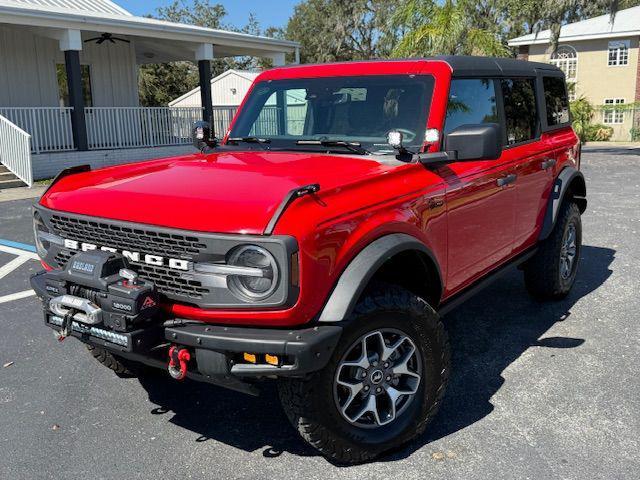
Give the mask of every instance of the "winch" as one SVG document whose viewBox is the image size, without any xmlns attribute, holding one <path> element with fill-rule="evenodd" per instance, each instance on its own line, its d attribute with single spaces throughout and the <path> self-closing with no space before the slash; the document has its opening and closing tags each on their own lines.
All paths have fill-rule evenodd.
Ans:
<svg viewBox="0 0 640 480">
<path fill-rule="evenodd" d="M 136 272 L 129 268 L 126 258 L 116 252 L 96 251 L 79 252 L 69 259 L 64 270 L 56 270 L 48 272 L 44 275 L 44 288 L 49 298 L 44 300 L 49 322 L 61 327 L 58 338 L 63 339 L 75 329 L 81 331 L 93 330 L 103 337 L 109 337 L 108 332 L 127 332 L 142 328 L 152 319 L 158 308 L 158 296 L 153 282 L 139 278 Z M 101 335 L 99 330 L 108 333 Z"/>
</svg>

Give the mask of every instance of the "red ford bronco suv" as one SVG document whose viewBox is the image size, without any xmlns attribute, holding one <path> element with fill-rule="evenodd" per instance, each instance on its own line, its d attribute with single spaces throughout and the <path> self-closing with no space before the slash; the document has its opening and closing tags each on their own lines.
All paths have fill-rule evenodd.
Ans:
<svg viewBox="0 0 640 480">
<path fill-rule="evenodd" d="M 38 251 L 46 271 L 32 277 L 32 285 L 43 302 L 45 321 L 62 338 L 70 335 L 83 341 L 96 359 L 118 373 L 141 372 L 140 364 L 165 369 L 176 379 L 188 377 L 256 395 L 263 379 L 276 379 L 282 404 L 291 422 L 305 440 L 336 462 L 363 462 L 422 433 L 442 401 L 450 371 L 449 342 L 441 317 L 510 267 L 521 267 L 528 291 L 541 300 L 565 297 L 575 281 L 581 246 L 581 213 L 586 209 L 586 186 L 579 168 L 580 144 L 571 127 L 564 74 L 553 66 L 507 59 L 439 57 L 430 59 L 293 66 L 266 71 L 257 78 L 224 138 L 219 143 L 203 122 L 194 127 L 194 140 L 202 151 L 185 156 L 93 170 L 78 166 L 59 175 L 34 208 L 34 227 Z"/>
</svg>

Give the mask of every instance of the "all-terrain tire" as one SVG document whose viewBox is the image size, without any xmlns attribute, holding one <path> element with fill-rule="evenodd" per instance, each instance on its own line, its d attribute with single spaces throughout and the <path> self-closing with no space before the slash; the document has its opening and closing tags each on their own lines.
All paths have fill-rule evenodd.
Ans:
<svg viewBox="0 0 640 480">
<path fill-rule="evenodd" d="M 437 412 L 443 398 L 450 372 L 450 348 L 447 334 L 437 313 L 421 298 L 404 289 L 394 286 L 389 286 L 380 292 L 370 294 L 361 301 L 349 319 L 339 343 L 325 368 L 302 379 L 281 379 L 278 384 L 279 395 L 286 414 L 303 439 L 333 461 L 343 464 L 361 463 L 372 459 L 384 452 L 402 445 L 424 432 L 427 425 Z M 389 424 L 369 429 L 349 423 L 340 413 L 334 394 L 334 383 L 338 366 L 341 360 L 350 347 L 364 335 L 378 329 L 389 329 L 398 330 L 411 339 L 420 353 L 423 375 L 415 396 L 404 412 Z"/>
<path fill-rule="evenodd" d="M 97 361 L 106 367 L 114 371 L 118 376 L 127 377 L 135 377 L 139 375 L 141 369 L 140 366 L 135 363 L 115 355 L 103 348 L 88 344 L 86 344 L 86 348 Z"/>
<path fill-rule="evenodd" d="M 572 201 L 566 201 L 561 206 L 555 226 L 548 238 L 541 242 L 535 255 L 524 264 L 524 277 L 527 290 L 534 298 L 542 300 L 557 300 L 566 297 L 570 291 L 576 278 L 581 251 L 582 233 L 580 210 L 577 204 Z M 575 239 L 576 251 L 570 274 L 566 279 L 561 273 L 561 259 L 564 243 L 571 225 L 575 230 Z"/>
</svg>

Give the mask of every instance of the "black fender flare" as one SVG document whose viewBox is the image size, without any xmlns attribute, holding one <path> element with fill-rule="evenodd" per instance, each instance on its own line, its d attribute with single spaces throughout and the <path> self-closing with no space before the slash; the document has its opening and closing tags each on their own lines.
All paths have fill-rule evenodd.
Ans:
<svg viewBox="0 0 640 480">
<path fill-rule="evenodd" d="M 347 318 L 353 310 L 362 293 L 374 275 L 385 262 L 400 252 L 412 250 L 416 250 L 428 255 L 436 267 L 441 286 L 442 280 L 440 269 L 434 255 L 421 241 L 407 234 L 397 233 L 381 237 L 367 245 L 348 265 L 340 277 L 334 289 L 319 316 L 318 322 L 338 322 Z"/>
<path fill-rule="evenodd" d="M 539 241 L 546 239 L 551 234 L 556 222 L 559 209 L 571 187 L 575 198 L 582 214 L 586 209 L 587 202 L 586 197 L 586 183 L 582 173 L 572 166 L 567 166 L 559 173 L 554 182 L 547 205 L 542 228 L 539 237 Z"/>
</svg>

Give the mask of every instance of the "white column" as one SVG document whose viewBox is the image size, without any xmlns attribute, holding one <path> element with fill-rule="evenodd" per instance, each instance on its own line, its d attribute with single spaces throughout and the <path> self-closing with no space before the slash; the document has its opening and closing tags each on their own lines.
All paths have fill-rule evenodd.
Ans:
<svg viewBox="0 0 640 480">
<path fill-rule="evenodd" d="M 195 52 L 195 60 L 197 61 L 206 60 L 210 60 L 208 61 L 214 60 L 214 55 L 213 44 L 204 43 L 197 46 Z"/>
<path fill-rule="evenodd" d="M 279 53 L 274 53 L 267 56 L 267 58 L 270 58 L 273 62 L 273 66 L 275 67 L 284 66 L 286 63 L 285 57 L 285 53 L 281 52 L 277 52 Z"/>
<path fill-rule="evenodd" d="M 67 29 L 59 32 L 59 47 L 61 51 L 82 51 L 82 43 L 81 32 L 78 30 Z"/>
</svg>

